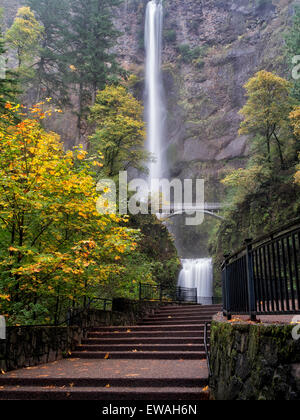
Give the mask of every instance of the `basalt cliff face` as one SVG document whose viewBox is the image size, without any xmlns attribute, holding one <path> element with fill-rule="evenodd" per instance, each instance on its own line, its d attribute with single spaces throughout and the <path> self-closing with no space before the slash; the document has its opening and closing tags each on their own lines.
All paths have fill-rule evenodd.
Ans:
<svg viewBox="0 0 300 420">
<path fill-rule="evenodd" d="M 286 71 L 286 67 L 283 48 L 283 35 L 289 25 L 295 1 L 246 0 L 165 0 L 163 69 L 164 73 L 164 83 L 168 108 L 168 133 L 165 146 L 171 176 L 198 176 L 204 173 L 218 176 L 228 161 L 243 159 L 247 154 L 247 139 L 243 136 L 238 136 L 238 129 L 241 119 L 238 112 L 245 102 L 243 85 L 257 70 L 266 69 L 283 75 Z M 116 20 L 118 28 L 125 33 L 120 39 L 118 48 L 119 56 L 125 67 L 138 76 L 135 87 L 142 97 L 144 67 L 143 32 L 144 11 L 147 1 L 127 0 Z M 240 165 L 239 160 L 236 164 L 232 162 L 233 166 Z"/>
<path fill-rule="evenodd" d="M 206 182 L 206 201 L 220 201 L 223 193 L 219 181 L 226 172 L 245 165 L 249 150 L 246 137 L 237 135 L 241 117 L 238 113 L 245 101 L 243 85 L 256 71 L 263 69 L 275 72 L 280 75 L 288 76 L 284 48 L 283 35 L 290 25 L 295 5 L 300 1 L 286 0 L 164 0 L 164 29 L 163 70 L 165 94 L 168 112 L 167 123 L 167 134 L 164 145 L 166 160 L 165 174 L 170 177 L 189 178 L 204 178 Z M 138 98 L 143 99 L 144 73 L 144 19 L 147 0 L 125 0 L 115 14 L 115 24 L 123 34 L 119 39 L 117 50 L 119 58 L 125 68 L 132 72 L 131 85 Z M 186 257 L 206 256 L 208 252 L 206 248 L 206 233 L 210 226 L 210 220 L 201 227 L 181 228 L 184 223 L 183 219 L 173 224 L 171 229 L 176 233 L 179 252 Z M 56 122 L 55 128 L 60 131 L 67 144 L 72 144 L 72 128 L 68 119 L 68 124 L 61 122 L 60 128 Z M 20 0 L 0 0 L 0 5 L 5 6 L 7 10 L 7 19 L 11 19 Z"/>
</svg>

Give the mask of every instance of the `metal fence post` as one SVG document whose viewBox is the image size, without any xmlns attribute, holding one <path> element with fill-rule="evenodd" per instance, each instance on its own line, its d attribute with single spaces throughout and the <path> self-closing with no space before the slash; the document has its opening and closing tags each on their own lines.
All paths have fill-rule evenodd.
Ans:
<svg viewBox="0 0 300 420">
<path fill-rule="evenodd" d="M 139 299 L 141 302 L 142 298 L 142 285 L 140 281 L 139 286 Z"/>
<path fill-rule="evenodd" d="M 255 291 L 254 280 L 253 256 L 252 249 L 252 239 L 248 239 L 245 241 L 247 248 L 247 274 L 248 294 L 249 310 L 251 321 L 256 321 L 256 314 L 257 310 L 256 305 Z"/>
<path fill-rule="evenodd" d="M 164 286 L 160 285 L 160 302 L 162 302 L 163 298 L 163 287 Z"/>
<path fill-rule="evenodd" d="M 228 321 L 232 319 L 231 310 L 231 308 L 229 304 L 230 302 L 230 287 L 229 276 L 228 263 L 230 256 L 230 254 L 225 254 L 224 257 L 225 259 L 223 265 L 223 283 L 222 287 L 223 295 L 223 315 L 227 317 Z"/>
</svg>

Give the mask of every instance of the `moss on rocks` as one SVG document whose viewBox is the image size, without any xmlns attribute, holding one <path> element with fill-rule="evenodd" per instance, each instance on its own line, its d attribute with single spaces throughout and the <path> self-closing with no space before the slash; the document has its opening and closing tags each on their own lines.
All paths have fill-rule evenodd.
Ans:
<svg viewBox="0 0 300 420">
<path fill-rule="evenodd" d="M 213 398 L 217 400 L 296 400 L 300 398 L 300 379 L 299 375 L 300 357 L 300 341 L 293 340 L 292 335 L 293 325 L 268 325 L 232 324 L 213 321 L 211 333 L 211 364 L 212 374 L 210 382 Z"/>
</svg>

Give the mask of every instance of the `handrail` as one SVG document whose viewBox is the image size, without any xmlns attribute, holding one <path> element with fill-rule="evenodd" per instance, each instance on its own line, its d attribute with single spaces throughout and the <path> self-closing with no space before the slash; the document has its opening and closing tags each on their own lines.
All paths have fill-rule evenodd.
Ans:
<svg viewBox="0 0 300 420">
<path fill-rule="evenodd" d="M 222 265 L 222 275 L 223 291 L 224 313 L 230 318 L 232 314 L 250 314 L 251 319 L 255 320 L 256 315 L 291 314 L 300 313 L 300 219 L 295 219 L 289 223 L 255 240 L 247 240 L 244 247 L 231 256 L 225 256 L 225 260 Z"/>
<path fill-rule="evenodd" d="M 210 363 L 210 352 L 208 351 L 207 338 L 208 338 L 207 336 L 208 322 L 205 322 L 204 333 L 204 342 L 206 357 L 208 370 L 209 374 L 209 377 L 213 376 L 212 375 L 212 373 Z"/>
<path fill-rule="evenodd" d="M 99 300 L 104 302 L 104 309 L 102 310 L 106 311 L 106 307 L 107 303 L 108 302 L 112 303 L 112 300 L 104 298 L 91 298 L 93 299 L 88 299 L 88 304 L 77 311 L 77 309 L 75 308 L 73 308 L 69 311 L 68 316 L 63 322 L 57 325 L 58 326 L 65 324 L 71 325 L 72 315 L 72 313 L 70 316 L 70 312 L 75 311 L 76 311 L 75 316 L 74 314 L 73 318 L 81 314 L 88 309 L 90 309 L 92 303 L 95 301 Z"/>
<path fill-rule="evenodd" d="M 34 324 L 35 327 L 50 327 L 56 326 L 54 327 L 59 327 L 65 324 L 70 325 L 72 317 L 72 315 L 70 315 L 70 312 L 76 312 L 76 315 L 73 316 L 73 318 L 81 314 L 85 311 L 91 307 L 92 302 L 99 300 L 104 302 L 104 309 L 102 310 L 106 311 L 107 303 L 112 304 L 112 299 L 104 298 L 91 298 L 93 299 L 88 299 L 88 303 L 85 306 L 81 307 L 77 307 L 69 308 L 68 312 L 68 316 L 62 321 L 58 323 L 48 324 Z"/>
<path fill-rule="evenodd" d="M 274 230 L 267 234 L 261 236 L 257 239 L 253 240 L 251 239 L 250 245 L 254 246 L 255 245 L 261 242 L 263 242 L 269 240 L 275 239 L 275 236 L 280 235 L 278 236 L 284 235 L 289 232 L 290 229 L 299 225 L 300 228 L 300 218 L 295 218 L 297 219 L 294 219 L 290 222 L 280 228 L 278 228 Z M 223 264 L 227 261 L 229 261 L 228 262 L 234 258 L 235 258 L 241 253 L 246 251 L 247 247 L 245 244 L 244 246 L 239 249 L 233 254 L 226 255 Z"/>
</svg>

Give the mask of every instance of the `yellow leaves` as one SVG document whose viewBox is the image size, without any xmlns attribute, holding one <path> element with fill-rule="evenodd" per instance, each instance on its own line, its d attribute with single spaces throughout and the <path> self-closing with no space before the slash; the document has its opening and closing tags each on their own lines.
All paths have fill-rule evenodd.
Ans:
<svg viewBox="0 0 300 420">
<path fill-rule="evenodd" d="M 20 251 L 16 248 L 12 246 L 10 246 L 9 249 L 10 252 L 17 252 Z"/>
<path fill-rule="evenodd" d="M 244 120 L 241 124 L 239 134 L 246 134 L 251 133 L 258 134 L 271 132 L 271 128 L 275 126 L 278 129 L 284 125 L 290 111 L 293 101 L 290 94 L 291 88 L 291 84 L 286 80 L 272 73 L 263 70 L 255 74 L 244 86 L 247 92 L 248 100 L 246 104 L 239 113 L 244 116 Z"/>
<path fill-rule="evenodd" d="M 82 150 L 77 154 L 77 159 L 82 160 L 84 160 L 87 154 L 87 152 Z"/>
<path fill-rule="evenodd" d="M 20 286 L 20 294 L 29 297 L 33 295 L 42 296 L 44 302 L 49 298 L 53 301 L 58 292 L 64 299 L 81 303 L 86 292 L 85 288 L 86 284 L 92 287 L 106 286 L 108 282 L 120 278 L 125 269 L 125 261 L 120 262 L 121 256 L 133 251 L 138 237 L 137 230 L 125 228 L 124 223 L 128 218 L 114 214 L 100 215 L 96 210 L 98 195 L 95 184 L 93 164 L 100 168 L 102 156 L 97 153 L 96 158 L 86 159 L 88 153 L 80 146 L 72 151 L 65 152 L 57 134 L 46 132 L 40 125 L 41 114 L 50 115 L 41 102 L 29 110 L 30 116 L 17 125 L 12 119 L 8 129 L 0 125 L 0 188 L 8 193 L 0 195 L 0 206 L 1 228 L 6 228 L 2 220 L 11 225 L 14 219 L 19 220 L 24 216 L 22 227 L 25 233 L 23 246 L 5 246 L 6 257 L 0 260 L 1 269 L 11 270 L 12 278 L 17 276 Z M 10 289 L 6 289 L 0 297 L 4 306 L 9 299 Z M 77 162 L 78 157 L 85 162 Z M 45 320 L 51 314 L 45 314 Z M 14 242 L 18 244 L 18 236 Z"/>
<path fill-rule="evenodd" d="M 296 106 L 293 111 L 290 113 L 289 118 L 291 122 L 294 132 L 294 133 L 296 137 L 300 137 L 300 106 Z"/>
<path fill-rule="evenodd" d="M 106 353 L 106 355 L 104 357 L 105 360 L 109 359 L 110 354 L 108 353 Z"/>
<path fill-rule="evenodd" d="M 77 69 L 74 65 L 70 65 L 69 68 L 72 72 L 76 72 L 77 70 Z"/>
<path fill-rule="evenodd" d="M 88 215 L 85 213 L 81 212 L 77 213 L 80 214 L 78 215 L 85 219 L 88 219 Z"/>
<path fill-rule="evenodd" d="M 103 164 L 99 162 L 95 161 L 93 161 L 93 166 L 98 167 L 103 167 Z"/>
<path fill-rule="evenodd" d="M 300 185 L 300 166 L 298 166 L 298 169 L 294 177 L 295 181 L 296 184 Z"/>
</svg>

